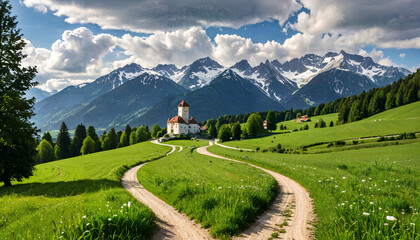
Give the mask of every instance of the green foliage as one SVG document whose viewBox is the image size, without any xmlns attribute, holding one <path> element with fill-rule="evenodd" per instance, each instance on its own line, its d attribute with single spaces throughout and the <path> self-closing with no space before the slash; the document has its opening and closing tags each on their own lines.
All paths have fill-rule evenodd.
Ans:
<svg viewBox="0 0 420 240">
<path fill-rule="evenodd" d="M 147 141 L 148 139 L 148 132 L 146 127 L 144 126 L 142 126 L 138 128 L 136 132 L 136 137 L 138 142 L 140 142 Z"/>
<path fill-rule="evenodd" d="M 58 145 L 60 149 L 61 153 L 61 159 L 65 159 L 66 158 L 71 157 L 71 141 L 67 126 L 66 125 L 63 121 L 62 124 L 60 128 L 60 130 L 57 137 L 56 145 Z"/>
<path fill-rule="evenodd" d="M 86 127 L 82 124 L 78 124 L 75 130 L 75 132 L 74 136 L 77 136 L 78 140 L 82 143 L 87 136 Z M 80 148 L 79 151 L 77 152 L 80 152 Z"/>
<path fill-rule="evenodd" d="M 108 134 L 107 137 L 111 140 L 109 141 L 111 142 L 110 149 L 113 149 L 117 148 L 118 142 L 119 144 L 119 140 L 116 133 L 114 128 L 111 128 L 111 129 Z"/>
<path fill-rule="evenodd" d="M 127 137 L 129 138 L 131 134 L 132 130 L 130 126 L 130 125 L 127 124 L 125 129 L 124 132 L 125 132 Z"/>
<path fill-rule="evenodd" d="M 89 136 L 87 136 L 83 142 L 83 145 L 81 149 L 81 153 L 84 155 L 88 154 L 96 152 L 95 151 L 95 143 L 93 139 Z"/>
<path fill-rule="evenodd" d="M 248 119 L 246 125 L 246 129 L 248 134 L 254 136 L 255 136 L 262 132 L 263 128 L 263 121 L 260 115 L 253 113 Z"/>
<path fill-rule="evenodd" d="M 270 131 L 276 130 L 276 125 L 277 123 L 275 115 L 273 111 L 269 111 L 266 118 L 267 124 L 267 130 L 272 130 Z"/>
<path fill-rule="evenodd" d="M 43 163 L 53 161 L 55 160 L 54 150 L 50 143 L 45 139 L 41 141 L 37 149 L 38 151 L 38 157 L 39 163 Z"/>
<path fill-rule="evenodd" d="M 221 142 L 224 142 L 229 141 L 232 134 L 231 133 L 230 127 L 229 126 L 225 124 L 226 125 L 222 125 L 219 129 L 218 133 L 218 137 Z"/>
<path fill-rule="evenodd" d="M 79 156 L 80 154 L 80 152 L 82 145 L 83 142 L 79 140 L 79 138 L 75 135 L 73 138 L 71 145 L 71 155 L 74 156 Z"/>
<path fill-rule="evenodd" d="M 119 145 L 120 147 L 124 147 L 129 145 L 129 136 L 124 132 L 123 132 L 120 138 L 120 142 Z"/>
<path fill-rule="evenodd" d="M 241 127 L 239 123 L 235 123 L 234 125 L 233 123 L 232 130 L 232 136 L 234 140 L 240 140 L 241 138 L 242 130 L 241 132 Z"/>
<path fill-rule="evenodd" d="M 326 126 L 326 122 L 322 119 L 324 118 L 320 118 L 315 126 L 315 128 L 325 128 Z"/>
<path fill-rule="evenodd" d="M 111 143 L 112 144 L 110 139 L 107 135 L 107 137 L 105 137 L 101 144 L 102 150 L 104 151 L 112 149 Z"/>
<path fill-rule="evenodd" d="M 51 145 L 52 146 L 54 145 L 51 134 L 48 132 L 44 132 L 44 133 L 42 137 L 43 141 L 44 139 L 48 141 Z"/>
<path fill-rule="evenodd" d="M 54 151 L 55 159 L 59 160 L 62 159 L 61 152 L 61 150 L 59 146 L 57 145 L 54 146 Z"/>
<path fill-rule="evenodd" d="M 151 135 L 152 138 L 156 138 L 158 135 L 159 131 L 161 131 L 161 129 L 159 125 L 157 124 L 156 124 L 152 126 Z"/>
<path fill-rule="evenodd" d="M 208 129 L 208 133 L 211 139 L 212 138 L 216 138 L 218 134 L 217 135 L 217 130 L 215 125 L 210 125 Z"/>
<path fill-rule="evenodd" d="M 137 136 L 135 131 L 133 131 L 132 133 L 131 131 L 130 137 L 129 144 L 132 145 L 137 143 Z"/>
</svg>

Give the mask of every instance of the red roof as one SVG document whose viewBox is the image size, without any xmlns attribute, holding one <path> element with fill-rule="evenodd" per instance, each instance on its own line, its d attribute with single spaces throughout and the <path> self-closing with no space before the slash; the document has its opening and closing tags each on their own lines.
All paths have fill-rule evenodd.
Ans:
<svg viewBox="0 0 420 240">
<path fill-rule="evenodd" d="M 189 106 L 185 100 L 184 100 L 177 106 L 180 107 L 189 107 Z"/>
<path fill-rule="evenodd" d="M 167 123 L 186 123 L 184 119 L 183 118 L 179 116 L 176 116 L 171 119 L 167 121 L 169 122 Z"/>
<path fill-rule="evenodd" d="M 204 127 L 203 125 L 201 129 L 205 131 L 206 129 L 207 131 L 207 128 L 204 124 Z"/>
<path fill-rule="evenodd" d="M 189 124 L 198 124 L 196 120 L 195 119 L 191 117 L 189 121 Z"/>
</svg>

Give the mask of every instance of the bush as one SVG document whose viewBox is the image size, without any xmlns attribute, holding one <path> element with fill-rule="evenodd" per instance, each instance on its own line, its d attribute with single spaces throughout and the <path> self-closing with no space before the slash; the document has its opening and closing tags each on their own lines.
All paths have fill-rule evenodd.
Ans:
<svg viewBox="0 0 420 240">
<path fill-rule="evenodd" d="M 345 144 L 345 142 L 340 140 L 339 141 L 335 141 L 334 145 L 339 146 L 344 146 Z"/>
<path fill-rule="evenodd" d="M 83 142 L 83 145 L 81 149 L 81 153 L 84 155 L 95 152 L 95 143 L 93 139 L 89 136 L 87 136 Z"/>
<path fill-rule="evenodd" d="M 358 140 L 353 140 L 353 144 L 356 145 L 358 144 Z"/>
</svg>

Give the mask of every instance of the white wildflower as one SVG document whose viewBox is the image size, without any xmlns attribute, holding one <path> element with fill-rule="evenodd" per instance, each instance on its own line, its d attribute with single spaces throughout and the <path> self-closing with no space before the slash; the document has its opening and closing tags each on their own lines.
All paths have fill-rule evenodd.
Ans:
<svg viewBox="0 0 420 240">
<path fill-rule="evenodd" d="M 386 216 L 386 219 L 390 221 L 396 221 L 397 219 L 393 216 Z"/>
</svg>

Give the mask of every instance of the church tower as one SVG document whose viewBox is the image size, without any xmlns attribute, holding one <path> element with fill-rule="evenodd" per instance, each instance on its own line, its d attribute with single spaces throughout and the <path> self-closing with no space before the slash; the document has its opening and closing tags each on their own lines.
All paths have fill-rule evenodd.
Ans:
<svg viewBox="0 0 420 240">
<path fill-rule="evenodd" d="M 182 117 L 185 121 L 186 122 L 188 123 L 189 119 L 189 106 L 184 99 L 178 106 L 178 116 Z"/>
</svg>

